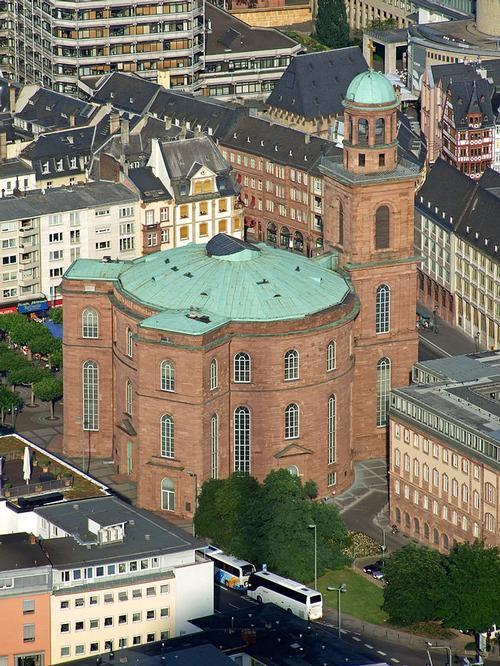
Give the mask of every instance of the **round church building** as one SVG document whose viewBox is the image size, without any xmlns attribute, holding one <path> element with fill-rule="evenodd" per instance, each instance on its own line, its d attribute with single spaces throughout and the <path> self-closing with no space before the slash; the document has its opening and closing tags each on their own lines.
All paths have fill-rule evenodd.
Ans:
<svg viewBox="0 0 500 666">
<path fill-rule="evenodd" d="M 193 244 L 127 261 L 76 260 L 65 274 L 62 286 L 65 314 L 64 339 L 64 451 L 67 456 L 113 458 L 120 472 L 138 483 L 138 505 L 149 509 L 162 510 L 186 517 L 192 515 L 200 487 L 209 478 L 224 478 L 235 471 L 250 473 L 262 481 L 271 470 L 283 468 L 317 484 L 320 498 L 345 489 L 353 480 L 351 429 L 353 369 L 353 326 L 360 304 L 347 278 L 336 270 L 336 254 L 312 259 L 263 244 L 254 245 L 221 233 L 204 245 Z"/>
</svg>

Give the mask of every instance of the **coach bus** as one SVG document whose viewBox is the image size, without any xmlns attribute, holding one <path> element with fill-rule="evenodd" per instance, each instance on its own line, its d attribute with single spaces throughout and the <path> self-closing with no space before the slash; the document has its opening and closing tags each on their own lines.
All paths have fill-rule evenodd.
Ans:
<svg viewBox="0 0 500 666">
<path fill-rule="evenodd" d="M 214 567 L 214 577 L 216 582 L 226 587 L 237 590 L 242 591 L 246 590 L 247 583 L 250 575 L 255 571 L 255 566 L 249 562 L 227 555 L 220 550 L 210 546 L 204 550 L 204 556 L 213 561 Z"/>
<path fill-rule="evenodd" d="M 251 574 L 248 580 L 247 591 L 248 596 L 260 603 L 272 603 L 304 619 L 314 620 L 322 618 L 322 595 L 317 591 L 306 587 L 301 583 L 280 576 L 266 570 L 262 570 Z"/>
</svg>

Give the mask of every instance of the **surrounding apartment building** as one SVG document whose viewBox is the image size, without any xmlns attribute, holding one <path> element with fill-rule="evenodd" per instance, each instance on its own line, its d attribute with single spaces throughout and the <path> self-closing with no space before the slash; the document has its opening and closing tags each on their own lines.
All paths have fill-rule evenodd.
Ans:
<svg viewBox="0 0 500 666">
<path fill-rule="evenodd" d="M 0 6 L 0 21 L 4 26 L 0 44 L 0 65 L 4 74 L 20 82 L 38 82 L 57 91 L 77 95 L 79 79 L 98 76 L 114 71 L 136 72 L 148 78 L 160 79 L 170 86 L 193 87 L 201 69 L 204 50 L 204 1 L 195 0 L 159 5 L 146 1 L 134 6 L 125 6 L 116 0 L 109 3 L 98 3 L 90 7 L 60 7 L 53 1 L 44 4 L 35 12 L 27 6 L 6 0 Z"/>
<path fill-rule="evenodd" d="M 455 82 L 450 82 L 445 97 L 442 119 L 442 131 L 443 137 L 442 154 L 445 160 L 472 178 L 479 179 L 486 169 L 494 163 L 495 123 L 495 114 L 492 107 L 492 97 L 494 93 L 494 86 L 484 79 L 479 77 L 473 81 Z"/>
<path fill-rule="evenodd" d="M 295 55 L 303 52 L 303 46 L 282 32 L 273 28 L 253 27 L 211 3 L 207 2 L 205 7 L 206 19 L 206 40 L 203 69 L 200 75 L 198 93 L 207 96 L 214 96 L 228 99 L 267 96 Z"/>
<path fill-rule="evenodd" d="M 473 355 L 461 356 L 418 363 L 413 368 L 414 386 L 392 391 L 390 405 L 390 518 L 402 532 L 417 541 L 446 552 L 456 543 L 481 539 L 489 546 L 500 546 L 500 513 L 498 507 L 500 484 L 500 420 L 498 370 L 500 352 L 492 351 Z"/>
<path fill-rule="evenodd" d="M 36 189 L 36 177 L 35 170 L 31 167 L 29 163 L 22 159 L 16 158 L 0 160 L 0 197 L 10 196 L 16 193 L 22 193 L 31 190 Z"/>
<path fill-rule="evenodd" d="M 153 139 L 151 155 L 148 164 L 167 190 L 172 193 L 173 204 L 172 208 L 173 230 L 174 235 L 171 246 L 175 247 L 192 242 L 205 242 L 218 233 L 230 233 L 236 237 L 241 238 L 243 230 L 242 206 L 237 202 L 238 189 L 231 173 L 231 167 L 221 154 L 210 137 L 201 136 L 196 138 L 163 142 Z M 154 216 L 152 212 L 149 216 L 150 223 L 154 225 Z"/>
<path fill-rule="evenodd" d="M 427 144 L 427 158 L 429 163 L 433 164 L 442 152 L 443 140 L 442 121 L 447 91 L 457 84 L 463 84 L 484 79 L 494 83 L 500 82 L 500 59 L 471 62 L 458 62 L 451 64 L 439 64 L 426 67 L 422 77 L 420 100 L 421 112 L 420 116 L 421 128 Z M 495 152 L 493 168 L 500 168 L 500 144 Z M 496 134 L 500 136 L 500 129 L 495 117 Z M 497 109 L 493 105 L 493 116 L 497 116 Z M 466 105 L 461 103 L 460 108 Z"/>
<path fill-rule="evenodd" d="M 375 21 L 384 21 L 391 20 L 395 22 L 399 28 L 406 27 L 414 23 L 428 23 L 436 21 L 445 21 L 463 18 L 474 13 L 474 0 L 345 0 L 348 20 L 350 28 L 354 30 L 362 30 L 368 27 Z"/>
<path fill-rule="evenodd" d="M 137 195 L 123 185 L 114 183 L 96 182 L 82 186 L 36 191 L 21 197 L 11 197 L 0 199 L 0 228 L 2 275 L 2 289 L 0 295 L 2 305 L 42 298 L 52 302 L 59 298 L 57 289 L 64 272 L 77 257 L 109 257 L 133 258 L 139 255 L 142 244 L 141 231 L 136 223 Z"/>
<path fill-rule="evenodd" d="M 420 267 L 418 299 L 438 316 L 459 328 L 476 341 L 478 345 L 489 348 L 496 348 L 500 343 L 500 274 L 498 221 L 500 214 L 500 174 L 489 168 L 477 182 L 439 158 L 416 197 L 416 243 L 424 259 Z"/>
<path fill-rule="evenodd" d="M 210 560 L 196 560 L 194 540 L 182 530 L 153 515 L 134 508 L 113 496 L 91 497 L 63 501 L 47 496 L 47 504 L 19 512 L 9 499 L 0 501 L 1 568 L 0 609 L 3 617 L 10 617 L 1 632 L 8 630 L 0 643 L 0 658 L 6 666 L 47 666 L 77 658 L 100 656 L 102 652 L 149 643 L 195 631 L 189 619 L 213 613 L 213 566 Z"/>
</svg>

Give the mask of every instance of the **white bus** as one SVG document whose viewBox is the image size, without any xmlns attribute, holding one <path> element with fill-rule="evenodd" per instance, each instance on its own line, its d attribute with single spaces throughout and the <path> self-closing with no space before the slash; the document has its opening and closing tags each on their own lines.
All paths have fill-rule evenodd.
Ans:
<svg viewBox="0 0 500 666">
<path fill-rule="evenodd" d="M 214 578 L 216 582 L 226 587 L 241 591 L 245 590 L 249 577 L 255 570 L 255 566 L 249 562 L 227 555 L 212 545 L 200 550 L 205 557 L 213 561 L 214 565 Z"/>
<path fill-rule="evenodd" d="M 322 618 L 322 595 L 317 591 L 306 587 L 300 583 L 280 576 L 266 570 L 250 574 L 248 582 L 247 591 L 248 596 L 260 603 L 273 603 L 298 616 L 305 619 L 315 620 Z"/>
</svg>

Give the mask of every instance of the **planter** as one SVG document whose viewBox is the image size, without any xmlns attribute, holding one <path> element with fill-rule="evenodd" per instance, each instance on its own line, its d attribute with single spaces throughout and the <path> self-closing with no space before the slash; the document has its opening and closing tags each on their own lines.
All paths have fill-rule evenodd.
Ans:
<svg viewBox="0 0 500 666">
<path fill-rule="evenodd" d="M 68 478 L 64 478 L 64 486 L 66 487 L 70 487 L 72 484 L 72 478 L 70 477 Z"/>
<path fill-rule="evenodd" d="M 36 484 L 35 487 L 35 492 L 42 492 L 43 488 L 41 484 Z"/>
<path fill-rule="evenodd" d="M 9 490 L 4 490 L 3 493 L 4 497 L 9 498 L 11 495 L 11 491 Z"/>
</svg>

